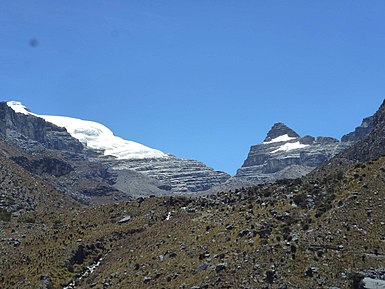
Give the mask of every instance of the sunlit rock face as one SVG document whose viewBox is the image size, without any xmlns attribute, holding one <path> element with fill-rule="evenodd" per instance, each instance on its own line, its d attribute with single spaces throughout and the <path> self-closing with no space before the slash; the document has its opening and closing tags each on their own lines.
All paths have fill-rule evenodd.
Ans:
<svg viewBox="0 0 385 289">
<path fill-rule="evenodd" d="M 63 150 L 71 152 L 80 153 L 83 151 L 83 145 L 78 140 L 73 138 L 66 130 L 65 128 L 59 127 L 53 124 L 35 116 L 27 110 L 24 111 L 27 113 L 21 113 L 20 111 L 16 110 L 11 106 L 18 104 L 17 102 L 2 102 L 0 105 L 0 136 L 10 141 L 25 150 L 31 150 L 35 149 L 39 146 L 49 149 Z"/>
<path fill-rule="evenodd" d="M 247 158 L 240 169 L 239 168 L 234 178 L 242 179 L 254 183 L 272 182 L 279 179 L 290 178 L 296 178 L 305 175 L 321 164 L 328 160 L 351 145 L 351 141 L 340 142 L 336 139 L 331 137 L 318 137 L 306 136 L 302 137 L 293 130 L 282 123 L 276 123 L 267 134 L 266 138 L 262 144 L 253 145 L 251 148 Z"/>
</svg>

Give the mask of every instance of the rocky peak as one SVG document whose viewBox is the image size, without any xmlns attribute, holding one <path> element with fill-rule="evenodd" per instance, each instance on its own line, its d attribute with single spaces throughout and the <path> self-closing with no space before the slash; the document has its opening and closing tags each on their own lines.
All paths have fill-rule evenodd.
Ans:
<svg viewBox="0 0 385 289">
<path fill-rule="evenodd" d="M 356 127 L 354 131 L 347 134 L 342 137 L 341 140 L 343 142 L 351 141 L 356 142 L 362 139 L 368 135 L 378 124 L 383 123 L 385 122 L 385 99 L 378 110 L 374 115 L 364 118 L 360 126 Z"/>
<path fill-rule="evenodd" d="M 352 140 L 356 142 L 356 143 L 342 154 L 340 157 L 351 161 L 355 161 L 362 162 L 372 160 L 384 155 L 385 155 L 385 99 L 381 106 L 373 116 L 365 118 L 362 122 L 361 126 L 357 127 L 354 132 L 344 136 L 341 141 Z"/>
<path fill-rule="evenodd" d="M 83 146 L 79 141 L 75 139 L 67 132 L 65 128 L 59 127 L 53 124 L 31 114 L 26 114 L 16 111 L 9 106 L 7 102 L 0 102 L 0 137 L 8 142 L 12 143 L 26 151 L 36 151 L 37 147 L 42 147 L 48 149 L 52 149 L 78 153 L 83 152 Z M 17 102 L 9 102 L 13 104 Z"/>
<path fill-rule="evenodd" d="M 279 179 L 300 177 L 308 173 L 346 148 L 350 146 L 351 142 L 339 142 L 336 138 L 320 136 L 316 138 L 312 136 L 308 135 L 302 137 L 282 122 L 278 122 L 272 127 L 263 143 L 251 146 L 248 156 L 241 167 L 233 179 L 240 181 L 244 181 L 251 182 L 255 184 L 266 182 L 273 182 Z"/>
<path fill-rule="evenodd" d="M 360 126 L 356 127 L 356 128 L 354 131 L 347 134 L 342 137 L 341 140 L 342 142 L 351 141 L 357 141 L 361 139 L 365 136 L 373 129 L 374 125 L 373 121 L 374 119 L 374 117 L 372 116 L 370 117 L 364 118 Z"/>
<path fill-rule="evenodd" d="M 300 136 L 293 130 L 287 126 L 284 123 L 280 122 L 279 122 L 274 124 L 268 133 L 264 141 L 265 142 L 270 142 L 273 140 L 278 138 L 279 137 L 287 135 L 289 139 L 290 138 L 299 138 Z"/>
</svg>

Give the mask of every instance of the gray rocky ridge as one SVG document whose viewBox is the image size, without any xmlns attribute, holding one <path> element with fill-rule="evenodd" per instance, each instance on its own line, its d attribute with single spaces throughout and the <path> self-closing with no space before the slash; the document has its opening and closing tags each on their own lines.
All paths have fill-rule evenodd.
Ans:
<svg viewBox="0 0 385 289">
<path fill-rule="evenodd" d="M 60 150 L 77 153 L 82 153 L 84 148 L 82 144 L 76 139 L 73 138 L 64 128 L 58 127 L 51 123 L 45 121 L 44 119 L 35 117 L 31 115 L 25 115 L 20 113 L 16 113 L 13 109 L 8 106 L 6 102 L 0 102 L 0 137 L 9 140 L 16 145 L 26 151 L 40 147 L 48 149 Z"/>
<path fill-rule="evenodd" d="M 275 123 L 268 133 L 265 141 L 261 144 L 253 145 L 250 149 L 248 156 L 241 167 L 233 178 L 230 183 L 236 180 L 255 184 L 268 182 L 272 182 L 279 179 L 292 178 L 297 178 L 305 175 L 321 164 L 328 160 L 351 145 L 352 141 L 345 141 L 341 142 L 334 138 L 330 137 L 318 137 L 306 136 L 302 137 L 283 123 Z"/>
<path fill-rule="evenodd" d="M 353 141 L 353 142 L 357 141 L 361 139 L 369 133 L 373 128 L 375 126 L 374 121 L 374 116 L 369 116 L 371 117 L 364 118 L 360 126 L 356 127 L 354 131 L 347 134 L 342 137 L 340 141 L 345 142 Z"/>
</svg>

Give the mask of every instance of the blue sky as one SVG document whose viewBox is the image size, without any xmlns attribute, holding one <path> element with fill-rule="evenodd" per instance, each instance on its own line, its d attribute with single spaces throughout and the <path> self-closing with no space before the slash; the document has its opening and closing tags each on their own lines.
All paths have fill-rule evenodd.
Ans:
<svg viewBox="0 0 385 289">
<path fill-rule="evenodd" d="M 312 1 L 200 0 L 155 1 L 97 0 L 37 1 L 2 0 L 0 4 L 0 100 L 20 100 L 35 113 L 71 116 L 101 122 L 113 130 L 117 135 L 184 158 L 197 159 L 216 169 L 234 173 L 246 157 L 251 145 L 261 142 L 272 125 L 281 120 L 302 135 L 310 134 L 340 137 L 358 125 L 363 117 L 373 114 L 385 97 L 385 1 Z"/>
</svg>

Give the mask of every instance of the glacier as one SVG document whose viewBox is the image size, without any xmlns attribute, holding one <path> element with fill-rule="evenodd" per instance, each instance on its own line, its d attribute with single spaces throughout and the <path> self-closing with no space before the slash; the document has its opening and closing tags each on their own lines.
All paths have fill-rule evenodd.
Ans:
<svg viewBox="0 0 385 289">
<path fill-rule="evenodd" d="M 120 137 L 114 135 L 112 131 L 105 126 L 99 123 L 80 119 L 62 116 L 40 115 L 30 112 L 22 103 L 15 101 L 8 101 L 6 104 L 16 112 L 28 115 L 32 115 L 43 119 L 48 122 L 60 127 L 64 127 L 70 135 L 78 140 L 87 147 L 95 150 L 102 151 L 104 155 L 112 156 L 122 160 L 139 159 L 159 159 L 170 158 L 170 155 L 133 141 L 126 140 Z"/>
</svg>

